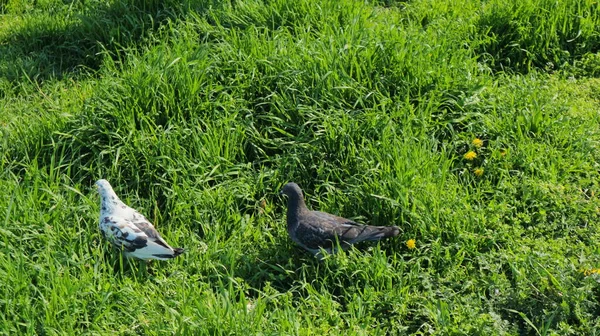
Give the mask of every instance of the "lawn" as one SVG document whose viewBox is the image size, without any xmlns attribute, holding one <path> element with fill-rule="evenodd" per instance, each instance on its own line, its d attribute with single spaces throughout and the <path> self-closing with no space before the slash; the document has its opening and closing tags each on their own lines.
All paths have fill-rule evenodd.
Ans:
<svg viewBox="0 0 600 336">
<path fill-rule="evenodd" d="M 597 0 L 229 0 L 87 0 L 0 0 L 0 335 L 20 335 L 600 335 L 600 7 Z M 277 194 L 289 180 L 302 186 L 308 206 L 374 225 L 398 225 L 401 235 L 378 243 L 366 243 L 320 261 L 292 243 L 285 228 L 285 199 Z M 171 245 L 186 248 L 186 253 L 173 260 L 147 263 L 123 258 L 103 240 L 98 229 L 100 200 L 93 183 L 101 177 L 109 180 L 122 200 L 147 216 Z"/>
</svg>

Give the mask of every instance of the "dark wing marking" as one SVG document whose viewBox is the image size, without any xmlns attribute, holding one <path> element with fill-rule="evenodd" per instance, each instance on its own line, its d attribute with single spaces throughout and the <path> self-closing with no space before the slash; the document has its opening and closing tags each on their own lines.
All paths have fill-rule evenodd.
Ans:
<svg viewBox="0 0 600 336">
<path fill-rule="evenodd" d="M 159 237 L 155 238 L 157 239 L 153 239 L 153 242 L 165 248 L 170 249 L 172 248 L 161 238 Z"/>
<path fill-rule="evenodd" d="M 162 239 L 162 238 L 158 232 L 154 227 L 147 219 L 147 218 L 139 213 L 140 212 L 135 211 L 131 217 L 131 222 L 139 229 L 144 232 L 149 239 L 155 243 L 169 250 L 173 249 Z"/>
<path fill-rule="evenodd" d="M 107 239 L 114 245 L 117 247 L 122 248 L 129 252 L 132 252 L 136 250 L 147 246 L 148 242 L 148 236 L 129 221 L 125 219 L 110 216 L 104 218 L 102 231 Z"/>
<path fill-rule="evenodd" d="M 125 239 L 123 246 L 125 246 L 128 251 L 132 252 L 138 249 L 146 247 L 148 242 L 147 237 L 143 236 L 138 236 L 133 239 L 134 240 L 129 240 Z"/>
<path fill-rule="evenodd" d="M 146 234 L 149 238 L 156 238 L 160 239 L 160 235 L 159 234 L 150 221 L 138 212 L 136 211 L 132 216 L 130 219 L 131 223 Z"/>
</svg>

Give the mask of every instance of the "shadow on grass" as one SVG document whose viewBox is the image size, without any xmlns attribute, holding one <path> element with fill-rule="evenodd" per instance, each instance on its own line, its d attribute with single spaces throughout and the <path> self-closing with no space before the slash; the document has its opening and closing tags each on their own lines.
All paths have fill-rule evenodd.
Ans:
<svg viewBox="0 0 600 336">
<path fill-rule="evenodd" d="M 125 257 L 118 249 L 111 246 L 104 251 L 101 262 L 106 264 L 108 273 L 121 280 L 128 278 L 134 279 L 136 282 L 143 283 L 149 280 L 155 273 L 154 269 L 159 268 L 160 264 L 154 261 L 149 263 L 144 261 Z"/>
<path fill-rule="evenodd" d="M 375 248 L 376 243 L 369 243 L 359 244 L 350 250 L 336 254 L 326 256 L 322 261 L 308 252 L 288 241 L 279 241 L 265 249 L 261 250 L 257 255 L 253 255 L 239 261 L 243 265 L 236 270 L 236 276 L 243 278 L 251 288 L 261 291 L 266 287 L 271 287 L 282 293 L 292 291 L 294 295 L 303 296 L 305 284 L 310 284 L 315 281 L 320 284 L 336 297 L 340 298 L 340 304 L 345 305 L 342 299 L 345 289 L 352 285 L 354 280 L 353 274 L 355 270 L 349 267 L 349 258 L 353 258 L 369 252 L 371 246 Z M 350 253 L 355 255 L 350 257 Z"/>
<path fill-rule="evenodd" d="M 311 255 L 305 253 L 299 248 L 297 248 L 286 241 L 279 240 L 267 248 L 259 250 L 258 254 L 243 258 L 244 267 L 240 267 L 236 272 L 239 277 L 243 278 L 248 285 L 252 288 L 261 291 L 267 287 L 271 287 L 282 293 L 290 291 L 296 286 L 303 269 L 314 267 L 318 261 L 313 259 Z"/>
<path fill-rule="evenodd" d="M 184 16 L 193 6 L 196 11 L 203 11 L 209 7 L 211 1 L 166 1 L 122 0 L 84 8 L 71 19 L 68 14 L 60 15 L 40 15 L 23 18 L 24 24 L 0 40 L 0 76 L 12 81 L 22 80 L 24 75 L 32 80 L 41 81 L 51 78 L 62 78 L 68 75 L 94 72 L 100 68 L 105 52 L 114 57 L 124 48 L 134 48 L 148 42 L 148 37 L 166 23 Z"/>
<path fill-rule="evenodd" d="M 490 5 L 480 16 L 476 23 L 476 27 L 483 39 L 481 44 L 474 49 L 491 67 L 495 71 L 506 71 L 520 73 L 527 73 L 534 69 L 543 69 L 547 71 L 553 71 L 565 65 L 581 59 L 600 50 L 600 31 L 597 24 L 600 20 L 597 3 L 575 1 L 562 3 L 560 8 L 556 8 L 554 3 L 535 0 L 522 2 L 517 5 L 513 2 L 504 2 Z M 554 24 L 559 21 L 563 24 Z"/>
</svg>

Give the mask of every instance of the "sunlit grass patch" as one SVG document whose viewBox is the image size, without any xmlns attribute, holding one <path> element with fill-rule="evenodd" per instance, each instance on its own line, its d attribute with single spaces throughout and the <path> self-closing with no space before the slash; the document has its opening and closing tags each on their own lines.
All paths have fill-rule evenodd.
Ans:
<svg viewBox="0 0 600 336">
<path fill-rule="evenodd" d="M 600 216 L 598 173 L 600 133 L 600 92 L 595 70 L 598 19 L 593 1 L 454 1 L 254 0 L 241 2 L 191 1 L 29 2 L 0 0 L 0 233 L 0 330 L 10 334 L 424 334 L 447 335 L 592 334 L 600 329 L 598 223 Z M 369 224 L 400 226 L 399 236 L 380 243 L 366 243 L 320 261 L 291 243 L 285 225 L 285 202 L 276 193 L 290 180 L 303 186 L 308 206 Z M 186 254 L 176 260 L 148 265 L 122 259 L 101 237 L 98 228 L 98 197 L 91 185 L 98 178 L 107 178 L 126 202 L 149 217 L 168 241 L 186 248 Z"/>
</svg>

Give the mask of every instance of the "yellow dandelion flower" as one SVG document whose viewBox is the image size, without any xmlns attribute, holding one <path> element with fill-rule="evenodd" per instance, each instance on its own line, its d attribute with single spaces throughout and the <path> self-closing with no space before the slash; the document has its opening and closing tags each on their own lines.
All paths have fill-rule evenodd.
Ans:
<svg viewBox="0 0 600 336">
<path fill-rule="evenodd" d="M 474 170 L 474 174 L 479 177 L 483 175 L 484 171 L 482 168 L 478 168 Z"/>
<path fill-rule="evenodd" d="M 507 153 L 507 151 L 505 150 L 503 150 L 500 152 L 501 156 L 505 156 Z"/>
<path fill-rule="evenodd" d="M 415 239 L 411 239 L 406 242 L 406 247 L 407 245 L 408 249 L 415 249 L 416 247 L 416 241 Z"/>
<path fill-rule="evenodd" d="M 472 160 L 477 157 L 477 155 L 474 151 L 470 151 L 464 154 L 464 158 L 467 160 Z"/>
<path fill-rule="evenodd" d="M 583 271 L 584 275 L 585 276 L 589 276 L 593 274 L 600 274 L 600 269 L 592 268 L 593 269 L 588 269 Z"/>
<path fill-rule="evenodd" d="M 472 143 L 475 147 L 479 148 L 483 146 L 483 140 L 479 139 L 480 138 L 476 138 L 474 139 L 473 139 Z"/>
</svg>

